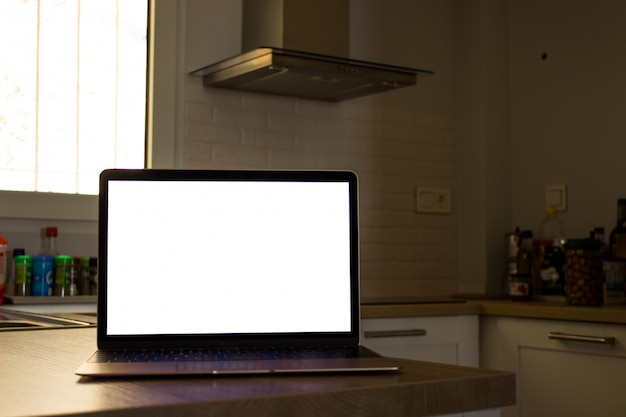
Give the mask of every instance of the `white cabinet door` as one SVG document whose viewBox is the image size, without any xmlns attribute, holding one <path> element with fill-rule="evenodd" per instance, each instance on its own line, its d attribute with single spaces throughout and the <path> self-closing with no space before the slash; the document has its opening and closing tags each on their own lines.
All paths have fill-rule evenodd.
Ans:
<svg viewBox="0 0 626 417">
<path fill-rule="evenodd" d="M 440 317 L 420 317 L 369 319 L 362 320 L 362 328 L 361 343 L 383 355 L 394 357 L 466 366 L 478 367 L 479 357 L 479 316 L 442 316 Z M 455 415 L 467 417 L 496 417 L 500 415 L 499 410 L 483 410 Z"/>
<path fill-rule="evenodd" d="M 517 372 L 517 406 L 502 409 L 502 416 L 528 417 L 551 416 L 584 417 L 592 415 L 607 417 L 626 417 L 626 326 L 549 320 L 484 317 L 481 321 L 481 366 Z"/>
<path fill-rule="evenodd" d="M 362 328 L 361 343 L 366 346 L 386 356 L 405 358 L 433 362 L 470 366 L 478 366 L 478 345 L 479 321 L 478 316 L 443 316 L 439 317 L 418 317 L 398 318 L 366 319 L 362 321 Z"/>
</svg>

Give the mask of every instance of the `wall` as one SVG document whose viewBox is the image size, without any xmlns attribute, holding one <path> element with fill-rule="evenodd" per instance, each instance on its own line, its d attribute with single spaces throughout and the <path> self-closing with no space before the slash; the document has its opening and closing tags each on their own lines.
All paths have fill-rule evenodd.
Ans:
<svg viewBox="0 0 626 417">
<path fill-rule="evenodd" d="M 458 239 L 457 172 L 459 137 L 459 120 L 457 116 L 459 12 L 455 1 L 396 1 L 392 12 L 385 1 L 352 1 L 352 57 L 434 70 L 438 74 L 408 89 L 367 97 L 337 104 L 203 88 L 199 78 L 186 76 L 184 98 L 185 103 L 183 164 L 185 168 L 287 168 L 348 169 L 356 171 L 360 178 L 361 200 L 361 223 L 362 291 L 364 295 L 436 295 L 453 293 L 459 290 L 457 251 Z M 240 22 L 240 3 L 229 0 L 188 0 L 185 4 L 185 68 L 189 71 L 239 52 Z M 415 213 L 416 186 L 449 187 L 453 194 L 453 212 L 447 216 Z M 473 276 L 475 286 L 482 289 L 484 276 Z"/>
<path fill-rule="evenodd" d="M 538 230 L 544 211 L 544 185 L 557 182 L 569 185 L 569 210 L 562 214 L 569 237 L 584 236 L 592 226 L 614 227 L 616 198 L 625 196 L 622 158 L 626 153 L 626 81 L 625 4 L 619 0 L 600 0 L 592 4 L 581 0 L 393 0 L 393 9 L 383 0 L 359 0 L 353 15 L 354 54 L 363 59 L 379 60 L 434 70 L 436 75 L 409 89 L 364 98 L 337 105 L 243 94 L 202 88 L 199 79 L 186 76 L 186 72 L 236 53 L 240 41 L 239 0 L 189 0 L 179 2 L 178 69 L 181 87 L 176 89 L 176 99 L 183 104 L 176 133 L 186 167 L 333 167 L 355 169 L 362 176 L 364 237 L 363 254 L 364 293 L 407 292 L 423 294 L 458 291 L 496 291 L 502 274 L 503 234 L 517 226 Z M 453 212 L 450 216 L 420 215 L 412 210 L 416 185 L 447 186 L 453 190 Z M 47 224 L 45 219 L 25 226 L 19 221 L 0 217 L 3 230 L 32 229 Z M 70 231 L 80 237 L 94 227 L 92 223 Z"/>
<path fill-rule="evenodd" d="M 569 193 L 568 210 L 561 215 L 568 237 L 585 237 L 593 226 L 604 226 L 608 233 L 615 224 L 617 197 L 626 197 L 624 166 L 626 151 L 626 52 L 626 3 L 619 0 L 602 0 L 591 3 L 581 0 L 511 0 L 511 76 L 513 225 L 537 230 L 543 216 L 545 184 L 567 184 Z"/>
<path fill-rule="evenodd" d="M 508 231 L 511 220 L 511 161 L 509 87 L 509 11 L 508 2 L 499 0 L 471 0 L 457 3 L 463 16 L 460 33 L 461 43 L 461 86 L 459 94 L 461 127 L 458 170 L 459 174 L 459 286 L 462 291 L 496 294 L 502 294 L 505 283 L 503 234 Z M 484 280 L 484 287 L 475 286 L 477 276 Z"/>
</svg>

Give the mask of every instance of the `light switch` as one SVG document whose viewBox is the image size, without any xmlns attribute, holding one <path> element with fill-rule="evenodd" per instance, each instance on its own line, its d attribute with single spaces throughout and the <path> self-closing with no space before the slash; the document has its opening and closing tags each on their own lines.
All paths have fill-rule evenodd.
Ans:
<svg viewBox="0 0 626 417">
<path fill-rule="evenodd" d="M 560 211 L 567 211 L 567 189 L 566 185 L 562 184 L 556 185 L 547 185 L 545 189 L 546 195 L 546 207 L 554 207 Z"/>
</svg>

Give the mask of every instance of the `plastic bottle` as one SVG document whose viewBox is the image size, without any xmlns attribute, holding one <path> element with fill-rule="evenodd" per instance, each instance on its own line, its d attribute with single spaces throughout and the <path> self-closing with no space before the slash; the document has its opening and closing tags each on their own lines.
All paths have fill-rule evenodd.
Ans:
<svg viewBox="0 0 626 417">
<path fill-rule="evenodd" d="M 40 255 L 56 256 L 59 254 L 57 245 L 57 241 L 58 231 L 57 227 L 49 226 L 45 228 L 45 229 L 41 244 Z"/>
<path fill-rule="evenodd" d="M 0 234 L 0 304 L 4 304 L 4 297 L 6 282 L 6 275 L 7 255 L 8 243 L 6 239 Z"/>
<path fill-rule="evenodd" d="M 53 267 L 54 257 L 46 255 L 38 255 L 32 257 L 32 271 L 31 292 L 31 296 L 53 296 Z"/>
<path fill-rule="evenodd" d="M 563 224 L 558 216 L 558 210 L 554 207 L 551 206 L 546 209 L 546 216 L 540 226 L 540 230 L 539 237 L 542 240 L 549 240 L 554 241 L 558 239 L 559 241 L 565 239 L 565 229 Z"/>
</svg>

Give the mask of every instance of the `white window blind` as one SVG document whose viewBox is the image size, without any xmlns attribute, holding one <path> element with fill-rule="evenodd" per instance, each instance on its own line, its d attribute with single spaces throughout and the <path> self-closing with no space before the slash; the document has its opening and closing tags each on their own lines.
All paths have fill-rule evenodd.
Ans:
<svg viewBox="0 0 626 417">
<path fill-rule="evenodd" d="M 144 166 L 146 109 L 147 0 L 1 0 L 0 5 L 0 190 L 94 194 L 98 192 L 98 174 L 105 168 L 140 168 Z"/>
</svg>

